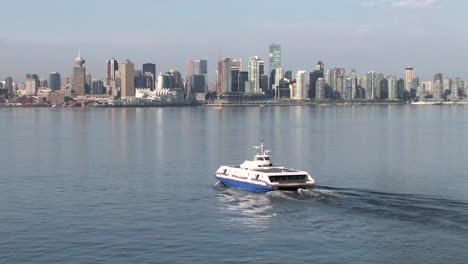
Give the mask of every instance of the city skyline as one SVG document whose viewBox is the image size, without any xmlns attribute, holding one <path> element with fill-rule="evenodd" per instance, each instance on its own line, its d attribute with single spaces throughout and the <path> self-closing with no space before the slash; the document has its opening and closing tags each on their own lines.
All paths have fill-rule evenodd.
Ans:
<svg viewBox="0 0 468 264">
<path fill-rule="evenodd" d="M 243 58 L 245 63 L 252 55 L 268 60 L 268 44 L 279 42 L 282 46 L 282 64 L 284 69 L 312 71 L 316 61 L 323 60 L 330 66 L 357 69 L 359 75 L 371 70 L 401 76 L 401 69 L 409 65 L 417 69 L 415 73 L 423 79 L 429 80 L 438 71 L 448 76 L 468 79 L 468 67 L 465 63 L 468 52 L 463 10 L 468 7 L 468 3 L 456 1 L 412 0 L 394 0 L 368 1 L 364 0 L 315 2 L 297 1 L 282 18 L 267 14 L 286 12 L 279 6 L 269 5 L 264 1 L 237 1 L 233 3 L 182 0 L 174 1 L 138 1 L 130 5 L 120 1 L 101 1 L 97 3 L 84 0 L 79 4 L 57 2 L 49 0 L 40 2 L 28 1 L 29 9 L 21 8 L 24 3 L 10 2 L 4 4 L 4 10 L 12 10 L 3 14 L 4 23 L 0 26 L 4 34 L 0 39 L 0 79 L 10 76 L 17 80 L 24 79 L 25 73 L 33 72 L 45 77 L 49 72 L 59 72 L 65 76 L 71 76 L 70 60 L 80 47 L 83 55 L 87 60 L 87 72 L 102 80 L 106 73 L 102 65 L 107 59 L 114 57 L 122 61 L 129 59 L 139 65 L 148 62 L 156 63 L 159 73 L 178 68 L 185 76 L 186 60 L 201 58 L 208 60 L 208 82 L 212 84 L 217 61 L 222 57 Z M 110 26 L 105 14 L 126 14 L 129 23 Z M 248 4 L 249 8 L 263 10 L 253 26 L 248 22 L 254 15 L 240 10 Z M 71 11 L 86 11 L 86 19 L 68 19 Z M 227 13 L 242 13 L 237 20 L 222 19 Z M 57 15 L 48 17 L 41 15 L 52 11 Z M 166 10 L 174 12 L 155 12 L 158 10 Z M 433 19 L 447 16 L 451 19 Z M 154 27 L 141 26 L 154 23 Z"/>
</svg>

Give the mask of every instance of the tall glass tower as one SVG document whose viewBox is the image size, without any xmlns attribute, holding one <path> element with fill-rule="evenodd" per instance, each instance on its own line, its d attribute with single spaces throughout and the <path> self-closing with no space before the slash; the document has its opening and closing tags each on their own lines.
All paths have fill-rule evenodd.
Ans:
<svg viewBox="0 0 468 264">
<path fill-rule="evenodd" d="M 269 49 L 270 68 L 270 71 L 280 68 L 281 68 L 281 46 L 280 44 L 276 44 L 272 43 L 274 44 L 270 44 Z"/>
</svg>

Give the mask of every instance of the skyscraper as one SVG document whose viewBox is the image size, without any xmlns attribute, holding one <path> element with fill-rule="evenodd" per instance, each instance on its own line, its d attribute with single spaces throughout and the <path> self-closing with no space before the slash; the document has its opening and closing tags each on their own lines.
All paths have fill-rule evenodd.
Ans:
<svg viewBox="0 0 468 264">
<path fill-rule="evenodd" d="M 224 93 L 228 92 L 232 92 L 232 69 L 237 69 L 241 70 L 241 59 L 223 58 L 222 59 L 218 61 L 217 75 L 216 84 L 216 91 L 218 95 Z"/>
<path fill-rule="evenodd" d="M 376 85 L 376 79 L 377 73 L 374 71 L 368 71 L 366 77 L 366 99 L 370 100 L 375 99 L 376 93 L 375 95 Z"/>
<path fill-rule="evenodd" d="M 322 78 L 318 78 L 316 82 L 316 87 L 315 85 L 316 93 L 316 98 L 317 100 L 321 100 L 325 99 L 325 80 Z"/>
<path fill-rule="evenodd" d="M 397 80 L 395 76 L 391 75 L 389 76 L 387 76 L 388 84 L 388 99 L 396 99 L 397 97 Z"/>
<path fill-rule="evenodd" d="M 96 95 L 104 94 L 104 85 L 103 81 L 99 80 L 92 80 L 91 85 L 91 94 Z"/>
<path fill-rule="evenodd" d="M 116 59 L 112 58 L 113 59 L 108 59 L 106 63 L 107 66 L 106 79 L 107 84 L 109 85 L 111 80 L 115 80 L 116 76 L 116 73 L 119 69 L 118 62 Z"/>
<path fill-rule="evenodd" d="M 438 80 L 434 82 L 433 87 L 433 99 L 436 100 L 441 100 L 443 95 L 442 87 L 442 83 Z"/>
<path fill-rule="evenodd" d="M 27 74 L 26 77 L 26 83 L 25 81 L 26 89 L 26 94 L 29 95 L 36 95 L 40 84 L 39 76 L 36 74 Z"/>
<path fill-rule="evenodd" d="M 127 97 L 134 97 L 135 95 L 135 85 L 134 81 L 135 73 L 134 63 L 128 60 L 125 61 L 125 62 L 120 65 L 121 85 L 121 96 L 122 98 Z"/>
<path fill-rule="evenodd" d="M 269 49 L 270 71 L 272 71 L 276 69 L 281 68 L 281 45 L 272 43 L 271 45 L 270 43 Z"/>
<path fill-rule="evenodd" d="M 248 81 L 248 72 L 246 71 L 240 71 L 239 74 L 238 81 L 239 89 L 238 87 L 238 92 L 243 92 L 243 94 L 246 90 L 245 86 L 247 81 Z"/>
<path fill-rule="evenodd" d="M 189 60 L 187 63 L 187 71 L 188 91 L 196 93 L 206 93 L 207 91 L 207 62 L 206 60 L 202 60 L 196 59 L 198 60 Z"/>
<path fill-rule="evenodd" d="M 405 90 L 406 92 L 410 92 L 413 87 L 412 88 L 413 80 L 413 68 L 411 67 L 406 67 L 405 72 Z"/>
<path fill-rule="evenodd" d="M 264 65 L 264 61 L 262 60 L 257 56 L 253 56 L 249 58 L 248 66 L 249 78 L 249 79 L 252 83 L 251 82 L 252 87 L 250 87 L 252 93 L 261 93 L 260 86 L 262 72 L 262 69 Z"/>
<path fill-rule="evenodd" d="M 49 75 L 49 79 L 48 83 L 49 87 L 52 91 L 60 90 L 61 86 L 61 77 L 59 73 L 55 72 L 51 72 Z"/>
<path fill-rule="evenodd" d="M 6 89 L 8 94 L 11 95 L 13 95 L 15 91 L 13 89 L 13 81 L 12 77 L 6 77 L 5 80 L 4 89 Z"/>
<path fill-rule="evenodd" d="M 79 55 L 74 61 L 76 65 L 73 69 L 73 73 L 72 88 L 73 92 L 77 95 L 84 95 L 86 90 L 86 68 L 82 65 L 87 61 Z"/>
<path fill-rule="evenodd" d="M 145 73 L 149 73 L 153 75 L 153 80 L 156 76 L 156 65 L 153 63 L 146 63 L 142 65 L 142 70 L 143 76 Z"/>
<path fill-rule="evenodd" d="M 296 85 L 292 98 L 300 100 L 308 99 L 309 76 L 306 71 L 301 70 L 297 72 L 296 77 Z"/>
</svg>

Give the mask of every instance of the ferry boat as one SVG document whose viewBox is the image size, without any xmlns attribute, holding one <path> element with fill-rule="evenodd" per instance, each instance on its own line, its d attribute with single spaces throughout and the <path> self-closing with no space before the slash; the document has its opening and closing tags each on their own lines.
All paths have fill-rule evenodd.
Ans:
<svg viewBox="0 0 468 264">
<path fill-rule="evenodd" d="M 259 150 L 252 160 L 247 160 L 238 166 L 221 166 L 216 172 L 216 179 L 227 186 L 237 188 L 258 192 L 266 192 L 274 190 L 296 190 L 300 188 L 304 189 L 311 188 L 315 185 L 314 179 L 310 176 L 308 172 L 282 167 L 284 166 L 274 166 L 268 154 L 271 150 L 265 150 L 263 142 L 262 140 L 260 146 L 255 146 L 253 147 Z"/>
</svg>

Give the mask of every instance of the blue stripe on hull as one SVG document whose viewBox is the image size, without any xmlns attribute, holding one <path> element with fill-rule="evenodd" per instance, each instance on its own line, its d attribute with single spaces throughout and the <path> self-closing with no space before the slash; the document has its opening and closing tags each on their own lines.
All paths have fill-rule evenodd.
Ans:
<svg viewBox="0 0 468 264">
<path fill-rule="evenodd" d="M 251 191 L 258 192 L 267 192 L 272 190 L 272 188 L 270 186 L 266 186 L 258 185 L 250 183 L 243 182 L 227 179 L 219 177 L 215 177 L 224 184 L 230 187 L 233 187 Z"/>
</svg>

